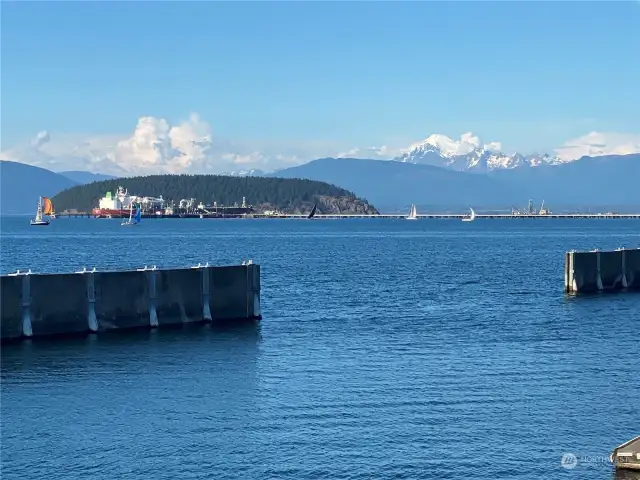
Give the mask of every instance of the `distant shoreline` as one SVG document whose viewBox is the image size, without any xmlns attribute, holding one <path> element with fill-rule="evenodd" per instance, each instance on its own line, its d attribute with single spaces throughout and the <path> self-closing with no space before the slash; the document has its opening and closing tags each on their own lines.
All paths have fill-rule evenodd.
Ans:
<svg viewBox="0 0 640 480">
<path fill-rule="evenodd" d="M 522 214 L 518 215 L 506 214 L 476 214 L 476 220 L 482 220 L 519 219 L 523 220 L 542 219 L 620 219 L 640 219 L 640 213 L 621 214 L 609 213 L 601 213 L 597 214 L 549 214 L 545 215 L 533 214 Z M 223 220 L 235 219 L 239 220 L 262 219 L 307 219 L 307 214 L 283 214 L 279 215 L 250 214 L 246 215 L 235 215 L 226 217 L 190 215 L 186 217 L 182 217 L 175 215 L 151 215 L 142 217 L 148 220 L 168 220 L 172 219 Z M 381 213 L 379 214 L 316 214 L 312 220 L 321 219 L 404 219 L 408 215 L 403 213 Z M 468 217 L 468 214 L 451 214 L 447 213 L 441 214 L 417 214 L 417 219 L 426 220 L 460 220 Z M 63 218 L 89 218 L 97 220 L 110 220 L 122 218 L 115 216 L 111 218 L 99 217 L 94 217 L 90 214 L 79 212 L 68 214 L 57 214 L 56 220 Z M 21 217 L 30 217 L 32 214 L 1 214 L 0 218 Z"/>
</svg>

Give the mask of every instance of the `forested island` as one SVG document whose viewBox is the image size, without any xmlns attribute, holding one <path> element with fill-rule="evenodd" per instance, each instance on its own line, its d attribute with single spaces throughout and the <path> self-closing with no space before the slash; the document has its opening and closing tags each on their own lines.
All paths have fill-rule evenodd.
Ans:
<svg viewBox="0 0 640 480">
<path fill-rule="evenodd" d="M 216 202 L 220 206 L 240 205 L 244 196 L 247 203 L 255 213 L 275 210 L 288 214 L 307 214 L 317 202 L 317 213 L 332 214 L 377 214 L 375 207 L 353 193 L 331 184 L 312 180 L 263 177 L 240 177 L 213 175 L 156 175 L 114 179 L 95 182 L 66 189 L 52 198 L 56 211 L 74 210 L 90 212 L 107 192 L 115 193 L 119 186 L 126 188 L 131 195 L 157 197 L 161 195 L 168 204 L 178 204 L 179 200 L 194 198 L 208 206 Z"/>
</svg>

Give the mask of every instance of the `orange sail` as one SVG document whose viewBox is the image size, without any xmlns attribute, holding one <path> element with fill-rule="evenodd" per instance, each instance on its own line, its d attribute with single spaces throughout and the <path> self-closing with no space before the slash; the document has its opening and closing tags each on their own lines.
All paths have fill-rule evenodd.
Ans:
<svg viewBox="0 0 640 480">
<path fill-rule="evenodd" d="M 49 198 L 45 197 L 43 197 L 44 208 L 43 209 L 43 215 L 49 215 L 54 212 L 53 211 L 53 206 L 52 202 Z"/>
</svg>

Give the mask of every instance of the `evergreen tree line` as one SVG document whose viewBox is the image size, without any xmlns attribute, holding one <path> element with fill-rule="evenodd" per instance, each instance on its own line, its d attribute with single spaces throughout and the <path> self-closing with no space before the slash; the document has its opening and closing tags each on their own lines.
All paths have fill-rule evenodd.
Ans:
<svg viewBox="0 0 640 480">
<path fill-rule="evenodd" d="M 357 203 L 367 205 L 366 200 L 359 199 L 351 192 L 331 184 L 304 179 L 292 179 L 261 177 L 240 177 L 209 175 L 156 175 L 106 180 L 68 188 L 52 198 L 56 211 L 72 210 L 88 211 L 97 206 L 100 199 L 109 191 L 115 194 L 119 185 L 126 188 L 131 195 L 158 197 L 162 195 L 166 202 L 173 202 L 177 205 L 180 200 L 194 198 L 199 202 L 211 205 L 215 200 L 219 206 L 236 204 L 240 205 L 244 195 L 247 205 L 259 206 L 264 205 L 285 210 L 298 209 L 313 203 L 318 197 L 344 197 Z"/>
</svg>

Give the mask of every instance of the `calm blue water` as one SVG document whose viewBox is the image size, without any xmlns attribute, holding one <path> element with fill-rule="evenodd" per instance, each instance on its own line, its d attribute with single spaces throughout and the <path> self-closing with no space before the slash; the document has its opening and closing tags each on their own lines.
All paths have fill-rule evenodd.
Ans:
<svg viewBox="0 0 640 480">
<path fill-rule="evenodd" d="M 326 221 L 276 220 L 154 220 L 134 228 L 122 228 L 117 220 L 60 219 L 43 228 L 29 227 L 27 219 L 3 218 L 2 223 L 2 273 L 28 268 L 46 272 L 133 267 L 239 263 L 249 258 L 262 265 L 263 321 L 257 324 L 226 328 L 201 327 L 2 347 L 2 479 L 172 479 L 179 478 L 316 479 L 405 478 L 409 479 L 614 478 L 606 459 L 613 447 L 640 433 L 640 340 L 640 294 L 610 294 L 576 299 L 563 295 L 563 253 L 569 249 L 640 247 L 640 221 L 491 220 L 465 224 L 458 221 L 348 220 Z M 579 457 L 576 469 L 561 468 L 561 456 L 569 451 Z"/>
</svg>

